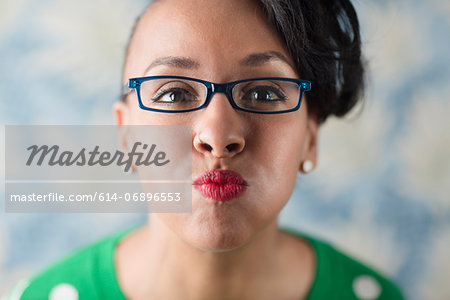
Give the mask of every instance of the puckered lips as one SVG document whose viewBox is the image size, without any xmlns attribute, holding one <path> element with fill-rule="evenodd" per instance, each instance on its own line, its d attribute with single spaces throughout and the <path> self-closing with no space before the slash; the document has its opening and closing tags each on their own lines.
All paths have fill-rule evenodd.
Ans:
<svg viewBox="0 0 450 300">
<path fill-rule="evenodd" d="M 200 192 L 204 196 L 213 200 L 221 202 L 229 201 L 239 196 L 245 192 L 247 188 L 248 184 L 239 173 L 229 170 L 209 170 L 198 177 L 194 180 L 193 184 L 194 188 Z"/>
</svg>

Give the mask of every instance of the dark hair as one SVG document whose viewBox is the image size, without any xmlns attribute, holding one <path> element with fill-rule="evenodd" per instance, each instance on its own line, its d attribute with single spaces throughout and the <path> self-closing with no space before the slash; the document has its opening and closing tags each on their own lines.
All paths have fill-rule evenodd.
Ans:
<svg viewBox="0 0 450 300">
<path fill-rule="evenodd" d="M 349 0 L 260 0 L 261 6 L 269 21 L 277 30 L 284 40 L 287 50 L 294 61 L 297 73 L 303 78 L 312 81 L 312 89 L 306 96 L 308 103 L 309 111 L 315 115 L 321 124 L 331 115 L 342 117 L 352 109 L 361 97 L 364 84 L 364 69 L 361 54 L 361 44 L 358 19 L 355 11 Z"/>
<path fill-rule="evenodd" d="M 351 110 L 361 97 L 364 85 L 364 69 L 361 54 L 361 44 L 358 19 L 350 0 L 259 0 L 260 5 L 270 24 L 274 26 L 285 42 L 286 48 L 293 61 L 297 72 L 302 78 L 312 82 L 312 89 L 306 95 L 309 112 L 314 115 L 320 123 L 324 123 L 328 116 L 333 115 L 341 117 Z M 132 37 L 140 17 L 136 21 L 127 48 L 127 55 Z"/>
</svg>

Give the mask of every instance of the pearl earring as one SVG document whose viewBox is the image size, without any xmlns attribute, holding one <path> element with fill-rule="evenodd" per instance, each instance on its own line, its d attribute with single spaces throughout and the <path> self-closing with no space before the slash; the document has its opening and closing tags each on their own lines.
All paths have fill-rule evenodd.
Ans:
<svg viewBox="0 0 450 300">
<path fill-rule="evenodd" d="M 308 173 L 313 170 L 314 165 L 313 167 L 313 162 L 310 160 L 305 160 L 302 164 L 302 169 L 304 173 Z"/>
</svg>

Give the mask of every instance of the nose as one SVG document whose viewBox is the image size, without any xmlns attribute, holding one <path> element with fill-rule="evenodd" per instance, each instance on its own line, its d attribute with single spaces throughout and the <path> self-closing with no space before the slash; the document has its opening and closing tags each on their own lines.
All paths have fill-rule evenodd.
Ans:
<svg viewBox="0 0 450 300">
<path fill-rule="evenodd" d="M 194 139 L 193 143 L 196 150 L 204 155 L 209 155 L 216 158 L 227 158 L 232 157 L 243 151 L 245 144 L 245 134 L 244 121 L 241 114 L 232 107 L 224 93 L 218 93 L 214 95 L 209 104 L 205 109 L 199 110 L 193 125 Z"/>
</svg>

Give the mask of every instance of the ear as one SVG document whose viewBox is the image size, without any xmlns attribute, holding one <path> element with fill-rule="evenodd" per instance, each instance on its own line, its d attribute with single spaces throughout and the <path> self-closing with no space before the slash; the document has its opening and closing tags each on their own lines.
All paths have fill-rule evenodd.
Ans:
<svg viewBox="0 0 450 300">
<path fill-rule="evenodd" d="M 118 101 L 114 102 L 113 108 L 113 112 L 116 122 L 117 125 L 120 126 L 129 124 L 129 108 L 127 104 L 123 101 Z"/>
<path fill-rule="evenodd" d="M 314 169 L 317 164 L 318 139 L 318 134 L 320 125 L 317 119 L 314 115 L 310 115 L 307 120 L 305 138 L 302 159 L 300 162 L 299 170 L 304 173 L 308 173 L 303 170 L 303 163 L 307 160 L 311 161 Z"/>
<path fill-rule="evenodd" d="M 120 147 L 126 152 L 130 151 L 128 146 L 129 144 L 130 132 L 130 126 L 125 126 L 130 124 L 130 116 L 129 107 L 126 102 L 118 100 L 120 101 L 115 102 L 113 106 L 113 112 L 116 122 L 118 126 L 118 140 Z M 135 172 L 135 167 L 136 166 L 132 165 L 132 172 Z"/>
</svg>

